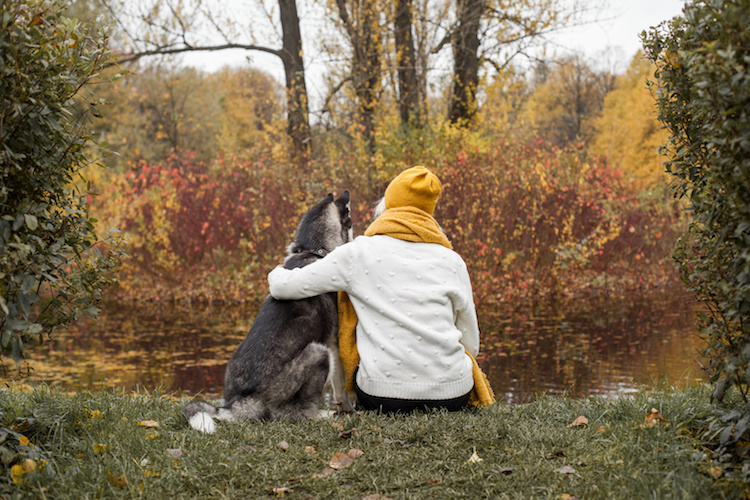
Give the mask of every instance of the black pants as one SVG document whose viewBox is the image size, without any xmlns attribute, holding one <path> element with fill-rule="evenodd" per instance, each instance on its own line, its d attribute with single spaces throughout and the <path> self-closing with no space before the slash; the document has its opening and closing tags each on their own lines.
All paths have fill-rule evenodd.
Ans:
<svg viewBox="0 0 750 500">
<path fill-rule="evenodd" d="M 356 382 L 356 369 L 354 375 L 354 386 L 358 402 L 362 409 L 370 411 L 380 411 L 383 413 L 408 413 L 417 410 L 438 409 L 442 408 L 452 412 L 462 410 L 468 403 L 471 392 L 456 398 L 441 400 L 415 400 L 392 398 L 387 398 L 374 396 L 364 393 L 358 386 Z"/>
</svg>

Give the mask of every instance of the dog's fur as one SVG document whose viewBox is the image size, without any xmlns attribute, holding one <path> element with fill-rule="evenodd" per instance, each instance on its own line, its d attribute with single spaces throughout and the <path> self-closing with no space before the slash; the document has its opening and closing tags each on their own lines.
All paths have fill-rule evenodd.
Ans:
<svg viewBox="0 0 750 500">
<path fill-rule="evenodd" d="M 335 292 L 302 300 L 280 301 L 269 296 L 261 308 L 246 338 L 230 358 L 226 369 L 223 395 L 220 408 L 204 402 L 193 402 L 184 409 L 184 413 L 193 428 L 210 433 L 215 431 L 214 418 L 227 420 L 240 419 L 248 420 L 279 419 L 302 420 L 317 416 L 322 393 L 327 380 L 331 383 L 336 404 L 344 411 L 351 411 L 352 407 L 344 390 L 344 373 L 338 354 L 338 331 L 337 298 Z M 338 246 L 352 240 L 349 191 L 345 191 L 337 200 L 331 193 L 302 217 L 293 240 L 288 247 L 284 267 L 288 269 L 302 267 L 318 260 Z"/>
</svg>

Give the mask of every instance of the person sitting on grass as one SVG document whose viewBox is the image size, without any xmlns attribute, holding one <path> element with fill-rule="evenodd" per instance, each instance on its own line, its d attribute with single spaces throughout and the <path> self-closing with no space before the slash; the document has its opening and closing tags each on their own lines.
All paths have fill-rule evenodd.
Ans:
<svg viewBox="0 0 750 500">
<path fill-rule="evenodd" d="M 337 248 L 322 259 L 303 268 L 288 270 L 279 266 L 268 274 L 270 294 L 277 300 L 302 299 L 329 292 L 344 292 L 339 295 L 339 334 L 341 358 L 345 368 L 347 390 L 356 393 L 360 408 L 385 412 L 408 412 L 419 409 L 444 408 L 450 411 L 460 410 L 470 402 L 483 406 L 494 403 L 494 395 L 475 360 L 479 350 L 479 331 L 469 274 L 465 262 L 456 252 L 432 215 L 442 188 L 439 179 L 426 168 L 417 166 L 405 170 L 392 180 L 384 193 L 385 211 L 375 219 L 362 236 Z"/>
</svg>

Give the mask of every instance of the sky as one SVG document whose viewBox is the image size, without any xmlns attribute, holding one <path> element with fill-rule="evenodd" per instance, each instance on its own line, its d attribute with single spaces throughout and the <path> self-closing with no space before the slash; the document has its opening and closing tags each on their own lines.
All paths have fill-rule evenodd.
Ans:
<svg viewBox="0 0 750 500">
<path fill-rule="evenodd" d="M 642 47 L 639 36 L 642 31 L 681 14 L 686 0 L 609 0 L 607 6 L 597 10 L 594 14 L 598 20 L 581 26 L 567 29 L 562 33 L 554 37 L 554 41 L 566 49 L 577 51 L 592 57 L 606 47 L 619 48 L 628 60 Z"/>
</svg>

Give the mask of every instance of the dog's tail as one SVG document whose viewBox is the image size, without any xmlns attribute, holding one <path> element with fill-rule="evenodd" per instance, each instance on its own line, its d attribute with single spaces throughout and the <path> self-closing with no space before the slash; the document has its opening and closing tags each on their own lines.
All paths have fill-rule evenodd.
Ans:
<svg viewBox="0 0 750 500">
<path fill-rule="evenodd" d="M 214 419 L 225 420 L 232 420 L 236 419 L 249 420 L 257 420 L 266 418 L 266 412 L 263 405 L 256 399 L 250 397 L 246 397 L 235 400 L 227 406 L 217 407 L 205 402 L 194 402 L 187 405 L 183 411 L 191 427 L 202 432 L 211 434 L 216 431 L 216 424 Z"/>
</svg>

